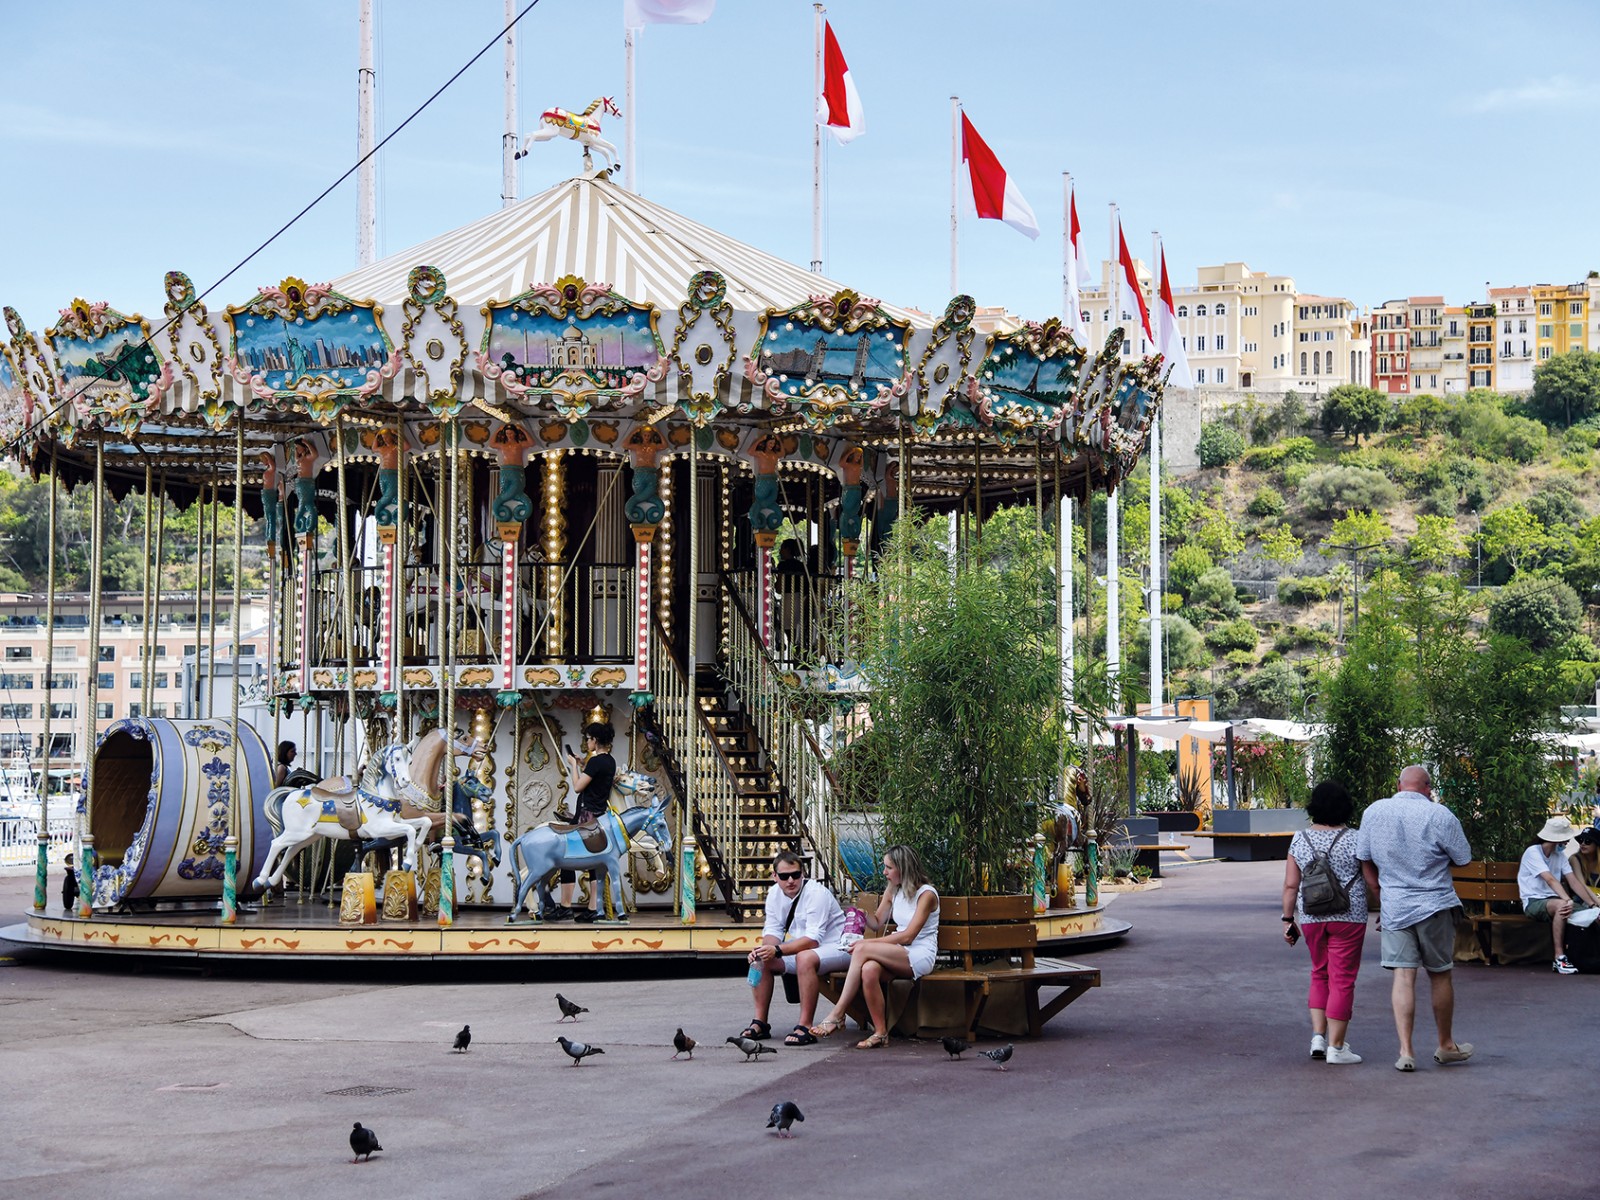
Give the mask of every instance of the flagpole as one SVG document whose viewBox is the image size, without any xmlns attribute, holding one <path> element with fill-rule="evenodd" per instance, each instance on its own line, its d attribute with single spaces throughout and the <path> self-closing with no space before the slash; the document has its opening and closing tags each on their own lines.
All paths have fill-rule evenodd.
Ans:
<svg viewBox="0 0 1600 1200">
<path fill-rule="evenodd" d="M 625 28 L 624 48 L 625 52 L 624 133 L 624 163 L 626 187 L 636 194 L 640 193 L 636 162 L 635 43 L 636 30 Z"/>
<path fill-rule="evenodd" d="M 516 0 L 505 0 L 505 20 L 506 28 L 504 56 L 504 108 L 502 208 L 509 207 L 518 201 L 518 188 L 516 154 L 518 137 L 517 122 L 517 61 Z"/>
<path fill-rule="evenodd" d="M 358 118 L 358 266 L 370 265 L 375 259 L 376 202 L 375 191 L 376 159 L 371 155 L 375 141 L 374 98 L 375 83 L 372 0 L 362 0 L 359 9 Z"/>
<path fill-rule="evenodd" d="M 820 274 L 822 269 L 822 124 L 815 111 L 813 115 L 812 243 L 811 272 Z M 814 83 L 812 100 L 814 111 L 819 105 L 823 87 L 823 30 L 825 7 L 820 3 L 814 3 Z"/>
<path fill-rule="evenodd" d="M 1106 647 L 1106 666 L 1113 708 L 1120 708 L 1120 597 L 1119 560 L 1119 504 L 1118 489 L 1114 488 L 1107 493 L 1106 584 L 1107 612 Z M 1113 323 L 1120 322 L 1121 271 L 1118 210 L 1113 202 L 1110 207 L 1111 257 L 1114 265 L 1111 274 L 1111 315 Z"/>
<path fill-rule="evenodd" d="M 1161 460 L 1160 413 L 1159 408 L 1152 419 L 1148 452 L 1150 467 L 1149 535 L 1150 563 L 1150 622 L 1149 626 L 1150 702 L 1152 715 L 1160 715 L 1164 705 L 1162 614 L 1164 596 L 1161 563 Z M 1159 295 L 1159 274 L 1164 262 L 1159 232 L 1152 231 L 1152 252 L 1157 274 L 1153 289 L 1157 294 L 1157 303 L 1163 303 Z"/>
<path fill-rule="evenodd" d="M 951 95 L 952 139 L 950 242 L 950 290 L 952 297 L 959 293 L 958 274 L 958 179 L 961 161 L 960 144 L 960 102 L 957 96 Z"/>
<path fill-rule="evenodd" d="M 1072 178 L 1070 172 L 1063 171 L 1062 175 L 1063 185 L 1063 256 L 1062 297 L 1063 317 L 1069 328 L 1076 329 L 1076 315 L 1070 313 L 1070 273 L 1076 271 L 1071 240 L 1071 200 Z"/>
</svg>

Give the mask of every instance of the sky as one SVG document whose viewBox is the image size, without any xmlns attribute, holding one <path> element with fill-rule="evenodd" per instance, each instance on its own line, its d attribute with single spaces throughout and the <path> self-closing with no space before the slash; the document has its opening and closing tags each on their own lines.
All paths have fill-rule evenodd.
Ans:
<svg viewBox="0 0 1600 1200">
<path fill-rule="evenodd" d="M 827 151 L 825 272 L 869 295 L 939 313 L 949 299 L 950 96 L 955 95 L 1035 210 L 1043 234 L 1033 242 L 998 222 L 962 218 L 960 290 L 1035 320 L 1061 312 L 1062 172 L 1072 172 L 1091 259 L 1106 256 L 1109 203 L 1118 203 L 1133 253 L 1148 258 L 1153 228 L 1164 235 L 1174 285 L 1193 284 L 1197 267 L 1231 260 L 1294 277 L 1300 290 L 1372 305 L 1403 295 L 1444 294 L 1452 304 L 1482 298 L 1485 283 L 1571 282 L 1600 267 L 1600 157 L 1593 153 L 1600 107 L 1600 5 L 1584 0 L 1416 0 L 1306 5 L 1277 0 L 1146 0 L 1138 6 L 1042 0 L 833 0 L 827 12 L 864 101 L 868 133 Z M 76 296 L 159 318 L 163 272 L 181 268 L 204 290 L 245 257 L 356 161 L 357 0 L 0 2 L 7 46 L 0 75 L 0 299 L 41 330 Z M 813 13 L 807 0 L 721 0 L 705 26 L 648 28 L 639 39 L 637 106 L 640 189 L 653 200 L 795 263 L 809 262 Z M 382 258 L 499 208 L 503 65 L 498 44 L 383 149 L 379 167 L 378 255 Z M 579 110 L 600 94 L 623 100 L 621 0 L 543 0 L 521 21 L 519 95 L 524 133 L 550 105 Z M 377 0 L 378 136 L 391 131 L 500 30 L 503 0 Z M 356 187 L 352 177 L 206 299 L 214 312 L 292 274 L 316 283 L 356 265 Z M 578 149 L 558 140 L 535 146 L 519 167 L 524 198 L 579 171 Z M 622 121 L 610 120 L 604 133 L 621 147 Z"/>
</svg>

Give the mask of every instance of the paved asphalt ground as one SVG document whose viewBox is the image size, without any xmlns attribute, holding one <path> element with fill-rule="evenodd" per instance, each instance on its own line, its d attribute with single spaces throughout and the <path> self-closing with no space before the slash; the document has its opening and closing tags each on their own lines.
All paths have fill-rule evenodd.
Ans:
<svg viewBox="0 0 1600 1200">
<path fill-rule="evenodd" d="M 1055 1197 L 1153 1194 L 1216 1197 L 1552 1198 L 1592 1194 L 1594 1112 L 1600 1101 L 1593 1047 L 1600 981 L 1531 967 L 1458 967 L 1457 1037 L 1479 1046 L 1471 1064 L 1441 1069 L 1423 1054 L 1413 1076 L 1393 1070 L 1396 1044 L 1375 935 L 1369 937 L 1349 1042 L 1367 1062 L 1336 1068 L 1307 1059 L 1304 949 L 1281 944 L 1279 864 L 1206 863 L 1169 870 L 1164 888 L 1116 899 L 1112 911 L 1135 926 L 1121 945 L 1082 957 L 1102 969 L 1105 984 L 1068 1008 L 1039 1043 L 1021 1042 L 1006 1073 L 979 1057 L 951 1063 L 935 1042 L 856 1052 L 851 1037 L 746 1063 L 720 1041 L 749 1015 L 742 970 L 623 979 L 613 971 L 522 979 L 507 975 L 407 977 L 363 963 L 335 971 L 145 972 L 27 954 L 0 962 L 0 1196 L 275 1197 L 763 1196 L 777 1194 Z M 555 1044 L 558 990 L 593 1009 L 573 1033 L 608 1051 L 572 1069 Z M 20 918 L 31 898 L 30 876 L 0 877 L 0 925 Z M 366 1165 L 351 1166 L 346 1137 L 355 1119 L 375 1129 L 386 1150 Z M 807 1115 L 790 1142 L 762 1129 L 771 1105 L 793 1098 Z M 670 1036 L 680 1023 L 702 1042 L 692 1061 L 670 1062 Z M 359 1085 L 412 1089 L 379 1097 L 331 1094 Z M 471 1052 L 449 1052 L 455 1029 L 472 1023 Z M 1432 1045 L 1425 998 L 1417 1045 Z M 774 1024 L 793 1016 L 779 998 Z"/>
</svg>

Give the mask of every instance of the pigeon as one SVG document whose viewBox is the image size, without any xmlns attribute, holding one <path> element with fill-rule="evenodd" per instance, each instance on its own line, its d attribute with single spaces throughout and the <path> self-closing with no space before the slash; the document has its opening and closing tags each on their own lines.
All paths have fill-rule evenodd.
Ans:
<svg viewBox="0 0 1600 1200">
<path fill-rule="evenodd" d="M 470 1025 L 466 1025 L 455 1037 L 454 1046 L 454 1050 L 458 1052 L 464 1052 L 468 1050 L 472 1037 L 470 1030 Z"/>
<path fill-rule="evenodd" d="M 778 1137 L 792 1137 L 791 1125 L 795 1121 L 802 1121 L 806 1120 L 794 1101 L 784 1101 L 773 1106 L 766 1128 L 776 1128 Z"/>
<path fill-rule="evenodd" d="M 951 1059 L 959 1059 L 962 1054 L 970 1048 L 969 1044 L 961 1038 L 950 1036 L 941 1037 L 941 1044 Z"/>
<path fill-rule="evenodd" d="M 606 1053 L 603 1049 L 589 1044 L 573 1041 L 563 1036 L 558 1036 L 557 1040 L 560 1044 L 563 1050 L 573 1061 L 574 1066 L 580 1065 L 583 1058 Z"/>
<path fill-rule="evenodd" d="M 568 1000 L 558 992 L 555 997 L 563 1015 L 558 1021 L 558 1023 L 570 1018 L 576 1022 L 579 1014 L 591 1011 Z"/>
<path fill-rule="evenodd" d="M 687 1053 L 691 1060 L 693 1055 L 693 1050 L 697 1044 L 695 1039 L 685 1034 L 680 1026 L 676 1031 L 673 1040 L 675 1051 L 673 1056 L 674 1060 L 681 1054 Z"/>
<path fill-rule="evenodd" d="M 732 1043 L 746 1055 L 745 1062 L 757 1060 L 761 1054 L 775 1054 L 778 1049 L 766 1045 L 753 1039 L 735 1035 L 725 1039 L 726 1043 Z"/>
<path fill-rule="evenodd" d="M 370 1156 L 373 1152 L 383 1150 L 374 1132 L 356 1121 L 349 1138 L 350 1145 L 356 1157 L 352 1159 L 352 1163 L 359 1161 L 364 1155 L 370 1161 Z"/>
<path fill-rule="evenodd" d="M 1009 1043 L 1004 1046 L 993 1050 L 981 1050 L 977 1052 L 990 1059 L 999 1065 L 1000 1070 L 1006 1070 L 1005 1064 L 1011 1059 L 1015 1047 Z"/>
</svg>

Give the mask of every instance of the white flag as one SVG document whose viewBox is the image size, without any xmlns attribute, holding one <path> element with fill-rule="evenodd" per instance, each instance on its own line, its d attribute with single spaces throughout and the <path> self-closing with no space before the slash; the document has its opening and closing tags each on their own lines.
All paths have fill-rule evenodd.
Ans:
<svg viewBox="0 0 1600 1200">
<path fill-rule="evenodd" d="M 1173 297 L 1169 282 L 1163 245 L 1161 250 L 1159 292 L 1157 308 L 1157 349 L 1161 352 L 1170 371 L 1168 381 L 1170 386 L 1183 389 L 1194 388 L 1194 380 L 1189 366 L 1181 332 L 1177 326 Z"/>
<path fill-rule="evenodd" d="M 715 6 L 715 0 L 624 0 L 624 24 L 626 29 L 641 29 L 649 24 L 678 24 L 682 25 L 703 23 L 711 16 Z"/>
</svg>

